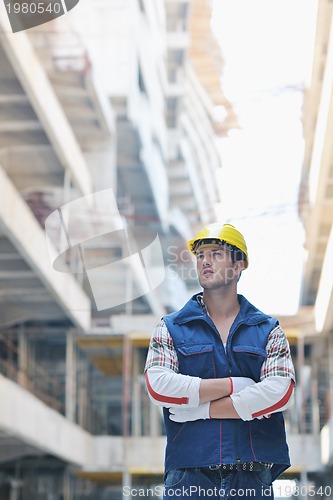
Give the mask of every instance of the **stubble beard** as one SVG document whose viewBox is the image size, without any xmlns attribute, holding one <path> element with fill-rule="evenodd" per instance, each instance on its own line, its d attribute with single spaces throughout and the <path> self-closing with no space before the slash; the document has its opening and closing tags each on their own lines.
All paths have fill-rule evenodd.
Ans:
<svg viewBox="0 0 333 500">
<path fill-rule="evenodd" d="M 227 288 L 231 285 L 235 278 L 235 274 L 236 273 L 232 272 L 232 276 L 230 276 L 230 272 L 231 268 L 224 270 L 226 271 L 224 276 L 222 276 L 218 272 L 216 277 L 219 279 L 217 280 L 214 279 L 212 282 L 209 282 L 209 279 L 206 283 L 205 279 L 199 278 L 199 282 L 201 286 L 204 290 L 216 290 L 222 288 Z"/>
</svg>

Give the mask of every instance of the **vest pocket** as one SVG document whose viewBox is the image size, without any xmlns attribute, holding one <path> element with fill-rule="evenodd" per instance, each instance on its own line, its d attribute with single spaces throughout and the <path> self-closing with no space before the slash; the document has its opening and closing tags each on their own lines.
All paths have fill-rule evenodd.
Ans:
<svg viewBox="0 0 333 500">
<path fill-rule="evenodd" d="M 177 351 L 180 370 L 182 374 L 204 378 L 212 378 L 216 377 L 216 374 L 213 351 L 213 345 L 201 344 L 195 344 L 193 345 L 186 345 L 179 347 Z"/>
<path fill-rule="evenodd" d="M 240 371 L 242 376 L 250 377 L 257 382 L 260 378 L 260 373 L 262 364 L 266 360 L 267 356 L 267 352 L 263 349 L 259 347 L 254 346 L 242 345 L 238 345 L 233 347 L 233 351 L 236 364 Z"/>
</svg>

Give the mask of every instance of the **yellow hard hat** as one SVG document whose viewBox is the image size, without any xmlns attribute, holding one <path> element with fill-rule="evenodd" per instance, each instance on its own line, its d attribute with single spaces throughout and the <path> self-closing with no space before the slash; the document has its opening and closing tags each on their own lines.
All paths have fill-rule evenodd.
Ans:
<svg viewBox="0 0 333 500">
<path fill-rule="evenodd" d="M 198 248 L 204 244 L 207 245 L 213 245 L 222 246 L 227 244 L 237 248 L 244 254 L 245 268 L 247 268 L 249 260 L 248 257 L 248 253 L 246 243 L 242 234 L 233 226 L 230 224 L 211 223 L 198 232 L 194 239 L 190 240 L 187 244 L 190 251 L 195 254 Z"/>
</svg>

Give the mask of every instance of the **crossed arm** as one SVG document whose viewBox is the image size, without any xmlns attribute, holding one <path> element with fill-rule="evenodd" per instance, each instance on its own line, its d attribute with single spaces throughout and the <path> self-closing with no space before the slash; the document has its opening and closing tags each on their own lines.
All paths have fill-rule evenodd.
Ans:
<svg viewBox="0 0 333 500">
<path fill-rule="evenodd" d="M 200 396 L 200 405 L 206 404 L 208 407 L 208 413 L 210 418 L 240 418 L 240 416 L 235 409 L 234 405 L 232 403 L 231 394 L 236 391 L 244 389 L 252 384 L 252 380 L 241 377 L 230 378 L 214 379 L 203 379 L 201 380 L 199 392 Z"/>
<path fill-rule="evenodd" d="M 172 344 L 172 340 L 164 322 L 160 322 L 153 335 L 146 365 L 146 378 L 148 391 L 153 403 L 170 408 L 170 419 L 177 421 L 195 420 L 199 418 L 240 418 L 244 420 L 260 419 L 272 413 L 286 409 L 289 404 L 294 385 L 294 371 L 289 351 L 288 343 L 282 330 L 278 327 L 271 332 L 267 346 L 268 356 L 262 367 L 261 374 L 261 381 L 257 383 L 250 379 L 243 377 L 233 377 L 214 379 L 204 379 L 184 375 L 179 373 L 177 356 Z"/>
</svg>

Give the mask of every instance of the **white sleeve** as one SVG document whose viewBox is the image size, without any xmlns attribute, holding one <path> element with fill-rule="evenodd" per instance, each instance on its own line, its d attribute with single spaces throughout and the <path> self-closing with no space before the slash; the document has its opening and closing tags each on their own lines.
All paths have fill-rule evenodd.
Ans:
<svg viewBox="0 0 333 500">
<path fill-rule="evenodd" d="M 280 376 L 270 376 L 257 383 L 247 387 L 241 391 L 230 395 L 234 407 L 238 414 L 242 420 L 251 420 L 272 414 L 273 413 L 285 410 L 289 405 L 294 386 L 294 382 L 290 377 Z"/>
<path fill-rule="evenodd" d="M 195 407 L 199 405 L 199 393 L 201 378 L 176 373 L 172 370 L 165 367 L 153 366 L 146 371 L 146 384 L 149 396 L 152 402 L 157 405 L 169 408 L 169 407 L 181 405 L 184 407 Z"/>
</svg>

